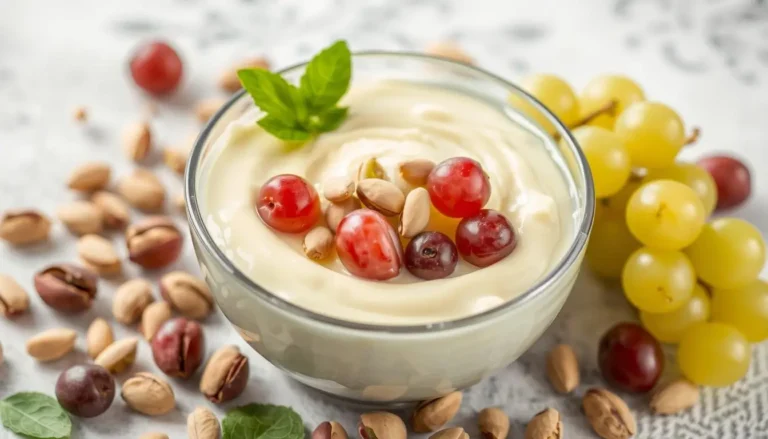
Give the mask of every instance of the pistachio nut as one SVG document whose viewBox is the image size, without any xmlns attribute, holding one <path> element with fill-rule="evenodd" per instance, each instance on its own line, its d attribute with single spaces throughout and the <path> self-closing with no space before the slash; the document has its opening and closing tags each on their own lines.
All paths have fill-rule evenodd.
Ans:
<svg viewBox="0 0 768 439">
<path fill-rule="evenodd" d="M 418 187 L 408 193 L 406 197 L 400 220 L 399 231 L 400 235 L 407 238 L 411 238 L 425 230 L 429 222 L 430 216 L 430 200 L 428 191 L 422 187 Z"/>
<path fill-rule="evenodd" d="M 203 360 L 204 350 L 204 335 L 201 327 L 197 322 L 183 318 L 175 318 L 164 323 L 151 340 L 151 344 L 154 361 L 160 369 L 166 374 L 173 377 L 188 378 L 192 376 Z"/>
<path fill-rule="evenodd" d="M 123 383 L 121 392 L 121 396 L 128 406 L 134 410 L 147 415 L 154 416 L 161 415 L 169 412 L 175 408 L 175 397 L 172 388 L 167 382 L 153 374 L 145 372 L 141 372 L 135 374 Z"/>
<path fill-rule="evenodd" d="M 186 211 L 186 201 L 183 193 L 174 197 L 173 202 L 174 206 L 178 213 L 184 214 Z"/>
<path fill-rule="evenodd" d="M 27 292 L 10 276 L 0 274 L 0 314 L 7 316 L 14 316 L 25 312 L 29 307 L 29 298 Z"/>
<path fill-rule="evenodd" d="M 533 417 L 526 427 L 525 434 L 525 439 L 560 439 L 564 437 L 563 428 L 560 413 L 556 410 L 551 408 L 547 408 Z"/>
<path fill-rule="evenodd" d="M 119 181 L 117 187 L 118 192 L 129 204 L 138 209 L 149 212 L 159 211 L 163 208 L 166 194 L 162 183 L 155 174 L 148 170 L 144 169 L 135 169 L 133 172 Z"/>
<path fill-rule="evenodd" d="M 53 361 L 62 357 L 73 350 L 77 336 L 76 331 L 66 328 L 55 328 L 47 330 L 32 337 L 26 343 L 26 349 L 28 354 L 37 360 L 43 362 Z"/>
<path fill-rule="evenodd" d="M 197 320 L 205 318 L 212 310 L 214 303 L 211 293 L 206 283 L 202 280 L 188 273 L 181 271 L 176 271 L 165 274 L 160 280 L 160 288 L 162 297 L 184 316 Z"/>
<path fill-rule="evenodd" d="M 311 439 L 348 439 L 347 433 L 341 424 L 335 421 L 325 421 L 318 425 L 312 433 Z"/>
<path fill-rule="evenodd" d="M 34 277 L 35 288 L 43 301 L 49 306 L 57 310 L 65 312 L 80 312 L 90 308 L 98 290 L 97 285 L 98 278 L 96 274 L 88 269 L 69 264 L 60 264 L 50 266 L 37 273 Z"/>
<path fill-rule="evenodd" d="M 685 379 L 679 379 L 663 386 L 655 392 L 650 402 L 650 407 L 653 412 L 659 414 L 674 414 L 692 407 L 698 402 L 700 394 L 699 389 L 696 385 Z"/>
<path fill-rule="evenodd" d="M 507 437 L 510 427 L 510 420 L 506 413 L 501 409 L 494 407 L 484 408 L 479 414 L 478 419 L 478 424 L 479 430 L 484 439 L 504 439 Z"/>
<path fill-rule="evenodd" d="M 130 211 L 128 205 L 118 196 L 109 192 L 103 191 L 97 191 L 91 197 L 91 202 L 101 210 L 103 225 L 108 228 L 121 229 L 127 225 L 130 219 Z"/>
<path fill-rule="evenodd" d="M 147 306 L 154 301 L 152 294 L 152 285 L 146 279 L 137 278 L 128 281 L 122 284 L 114 293 L 112 305 L 112 313 L 117 321 L 124 324 L 132 324 L 138 321 Z"/>
<path fill-rule="evenodd" d="M 384 168 L 379 162 L 376 157 L 372 157 L 361 163 L 357 175 L 357 180 L 358 182 L 364 179 L 379 179 L 388 180 L 388 177 Z"/>
<path fill-rule="evenodd" d="M 96 318 L 90 325 L 86 334 L 86 343 L 87 353 L 90 358 L 94 359 L 110 345 L 114 342 L 114 335 L 111 326 L 102 318 Z"/>
<path fill-rule="evenodd" d="M 123 134 L 123 143 L 126 154 L 131 161 L 139 162 L 145 159 L 150 153 L 152 145 L 152 136 L 149 124 L 145 122 L 140 122 L 129 125 L 125 130 Z"/>
<path fill-rule="evenodd" d="M 469 435 L 465 432 L 463 428 L 459 427 L 454 427 L 450 428 L 444 429 L 433 434 L 428 439 L 469 439 Z"/>
<path fill-rule="evenodd" d="M 472 58 L 456 43 L 452 41 L 438 41 L 430 44 L 426 47 L 425 51 L 427 54 L 456 61 L 467 64 L 473 64 L 474 62 Z"/>
<path fill-rule="evenodd" d="M 407 439 L 407 434 L 406 426 L 400 417 L 388 412 L 371 412 L 362 414 L 358 426 L 358 433 L 361 439 Z"/>
<path fill-rule="evenodd" d="M 267 59 L 263 57 L 254 57 L 242 61 L 234 65 L 222 72 L 218 79 L 218 86 L 223 90 L 230 93 L 233 93 L 243 88 L 237 75 L 237 71 L 241 69 L 262 69 L 269 70 L 270 65 Z"/>
<path fill-rule="evenodd" d="M 361 203 L 357 198 L 353 197 L 339 203 L 330 203 L 326 209 L 325 216 L 326 222 L 330 230 L 334 233 L 342 219 L 348 214 L 353 211 L 361 208 Z"/>
<path fill-rule="evenodd" d="M 408 183 L 415 186 L 425 186 L 429 175 L 435 166 L 435 163 L 426 159 L 413 159 L 400 163 L 399 168 L 401 177 Z"/>
<path fill-rule="evenodd" d="M 138 338 L 134 337 L 129 337 L 113 342 L 108 346 L 95 358 L 94 363 L 103 367 L 113 374 L 121 373 L 133 364 L 135 360 L 138 343 Z"/>
<path fill-rule="evenodd" d="M 197 118 L 199 122 L 204 123 L 211 119 L 211 118 L 227 101 L 226 99 L 218 98 L 209 98 L 201 101 L 196 104 L 195 109 L 195 113 Z"/>
<path fill-rule="evenodd" d="M 170 218 L 159 216 L 151 216 L 134 225 L 129 226 L 126 231 L 126 242 L 130 260 L 146 269 L 155 269 L 164 267 L 174 262 L 181 252 L 183 241 L 181 233 Z"/>
<path fill-rule="evenodd" d="M 385 180 L 374 178 L 362 179 L 358 184 L 357 190 L 357 194 L 362 204 L 369 208 L 377 211 L 386 216 L 395 216 L 401 213 L 404 205 L 405 197 L 402 191 L 394 184 Z"/>
<path fill-rule="evenodd" d="M 204 407 L 197 407 L 193 412 L 188 415 L 187 422 L 187 433 L 189 439 L 220 439 L 220 425 L 218 420 L 214 414 L 208 409 Z"/>
<path fill-rule="evenodd" d="M 355 182 L 347 176 L 343 176 L 339 177 L 328 178 L 323 184 L 323 194 L 325 198 L 334 203 L 340 203 L 350 198 L 355 192 Z"/>
<path fill-rule="evenodd" d="M 103 219 L 101 210 L 92 202 L 83 200 L 77 200 L 59 207 L 57 211 L 57 216 L 62 223 L 66 226 L 69 231 L 77 235 L 93 234 L 97 234 L 101 232 L 103 228 Z"/>
<path fill-rule="evenodd" d="M 146 433 L 139 437 L 139 439 L 170 439 L 168 435 L 163 433 L 153 432 L 149 432 L 151 433 Z"/>
<path fill-rule="evenodd" d="M 86 108 L 82 106 L 79 106 L 74 109 L 73 113 L 73 117 L 75 121 L 83 123 L 87 122 L 88 118 L 88 114 Z"/>
<path fill-rule="evenodd" d="M 89 162 L 81 165 L 74 169 L 70 175 L 67 185 L 71 189 L 83 192 L 91 192 L 99 190 L 107 186 L 111 175 L 111 168 L 109 164 L 105 162 Z"/>
<path fill-rule="evenodd" d="M 585 394 L 582 400 L 582 404 L 584 412 L 594 431 L 603 439 L 626 439 L 632 436 L 636 433 L 636 425 L 634 417 L 625 402 L 616 395 L 609 391 L 601 388 L 591 388 Z"/>
<path fill-rule="evenodd" d="M 103 276 L 112 276 L 122 273 L 122 265 L 121 260 L 112 242 L 101 236 L 92 234 L 88 234 L 83 236 L 78 240 L 77 247 L 78 254 L 84 266 Z"/>
<path fill-rule="evenodd" d="M 35 210 L 28 209 L 26 210 L 12 210 L 5 212 L 0 220 L 0 238 L 13 245 L 21 246 L 44 241 L 48 239 L 51 226 L 50 220 L 43 214 Z"/>
<path fill-rule="evenodd" d="M 416 408 L 412 417 L 412 427 L 414 432 L 421 433 L 429 432 L 438 430 L 455 416 L 461 406 L 462 398 L 462 393 L 457 390 L 439 398 L 422 402 Z"/>
<path fill-rule="evenodd" d="M 178 148 L 165 148 L 163 151 L 163 161 L 167 167 L 179 175 L 183 175 L 189 155 L 189 151 Z"/>
<path fill-rule="evenodd" d="M 311 230 L 303 239 L 303 249 L 306 256 L 313 260 L 321 260 L 327 258 L 331 253 L 334 243 L 333 233 L 327 227 L 319 226 Z"/>
<path fill-rule="evenodd" d="M 245 388 L 248 380 L 249 372 L 249 365 L 248 358 L 243 355 L 236 346 L 231 345 L 222 347 L 213 354 L 205 367 L 200 383 L 200 390 L 211 402 L 218 403 L 228 401 L 240 395 Z"/>
<path fill-rule="evenodd" d="M 164 301 L 157 301 L 149 304 L 144 310 L 142 314 L 139 329 L 147 341 L 150 341 L 154 335 L 164 323 L 172 317 L 172 313 L 170 304 Z"/>
<path fill-rule="evenodd" d="M 569 345 L 561 344 L 554 347 L 547 356 L 546 372 L 550 382 L 556 391 L 562 394 L 571 393 L 580 383 L 578 360 L 574 351 Z"/>
</svg>

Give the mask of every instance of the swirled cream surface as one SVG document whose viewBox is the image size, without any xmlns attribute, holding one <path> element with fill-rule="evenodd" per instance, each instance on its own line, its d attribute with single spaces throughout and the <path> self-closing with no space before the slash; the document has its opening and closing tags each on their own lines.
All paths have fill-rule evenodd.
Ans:
<svg viewBox="0 0 768 439">
<path fill-rule="evenodd" d="M 520 295 L 547 275 L 564 255 L 573 238 L 573 209 L 568 182 L 539 137 L 528 131 L 503 112 L 474 97 L 447 89 L 406 82 L 380 82 L 363 86 L 353 86 L 341 103 L 350 107 L 348 119 L 335 131 L 323 134 L 301 147 L 286 145 L 254 124 L 259 116 L 254 110 L 231 124 L 210 151 L 201 177 L 203 218 L 216 243 L 243 273 L 267 290 L 303 308 L 340 319 L 381 325 L 401 325 L 444 322 L 484 311 Z M 398 167 L 403 161 L 418 157 L 438 162 L 458 155 L 478 160 L 491 179 L 491 197 L 486 207 L 503 212 L 515 227 L 518 243 L 512 254 L 488 268 L 476 268 L 461 259 L 454 273 L 446 279 L 427 281 L 411 276 L 404 267 L 397 278 L 380 283 L 351 276 L 336 257 L 322 264 L 311 261 L 302 253 L 302 236 L 279 233 L 265 226 L 253 207 L 253 195 L 264 182 L 275 175 L 287 173 L 303 176 L 322 194 L 322 182 L 332 176 L 348 175 L 355 178 L 362 163 L 375 156 L 391 180 L 406 192 L 413 188 L 400 177 Z M 441 216 L 433 209 L 428 230 L 440 230 L 452 238 L 458 221 Z"/>
</svg>

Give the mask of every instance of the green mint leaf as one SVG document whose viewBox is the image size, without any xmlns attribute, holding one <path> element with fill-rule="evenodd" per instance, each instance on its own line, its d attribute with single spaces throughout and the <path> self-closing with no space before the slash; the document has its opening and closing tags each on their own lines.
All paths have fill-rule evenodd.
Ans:
<svg viewBox="0 0 768 439">
<path fill-rule="evenodd" d="M 223 439 L 304 439 L 305 435 L 303 422 L 300 416 L 289 407 L 260 404 L 250 404 L 229 411 L 222 421 Z"/>
<path fill-rule="evenodd" d="M 307 66 L 306 70 L 300 81 L 300 90 L 310 110 L 315 113 L 335 105 L 348 90 L 350 83 L 352 66 L 351 65 L 351 53 L 345 41 L 338 41 L 322 51 L 311 60 Z"/>
<path fill-rule="evenodd" d="M 72 425 L 69 417 L 54 398 L 44 394 L 35 392 L 22 392 L 10 396 L 0 402 L 0 416 L 5 427 L 18 434 L 33 438 L 44 439 L 55 439 L 70 438 Z"/>
<path fill-rule="evenodd" d="M 305 101 L 302 97 L 300 92 L 294 85 L 290 84 L 280 75 L 261 69 L 244 69 L 238 71 L 238 76 L 244 87 L 251 96 L 257 106 L 271 117 L 278 119 L 287 125 L 298 122 L 303 123 L 307 117 L 307 110 Z"/>
<path fill-rule="evenodd" d="M 296 124 L 287 124 L 282 120 L 271 115 L 265 116 L 257 122 L 263 129 L 276 137 L 283 140 L 290 141 L 302 141 L 310 139 L 310 133 L 300 126 Z"/>
<path fill-rule="evenodd" d="M 348 107 L 333 107 L 331 108 L 316 114 L 314 114 L 309 117 L 308 126 L 309 130 L 315 133 L 332 131 L 338 128 L 345 119 L 348 112 Z"/>
</svg>

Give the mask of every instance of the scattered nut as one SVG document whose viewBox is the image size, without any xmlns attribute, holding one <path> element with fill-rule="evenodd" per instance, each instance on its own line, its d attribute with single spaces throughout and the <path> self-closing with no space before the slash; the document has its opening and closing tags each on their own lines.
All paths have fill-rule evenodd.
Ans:
<svg viewBox="0 0 768 439">
<path fill-rule="evenodd" d="M 548 408 L 533 417 L 526 427 L 525 435 L 525 439 L 559 439 L 563 437 L 563 426 L 559 412 L 556 409 Z"/>
<path fill-rule="evenodd" d="M 556 391 L 562 394 L 566 394 L 571 392 L 578 386 L 580 381 L 578 360 L 574 351 L 569 345 L 561 344 L 554 347 L 550 352 L 547 358 L 546 372 L 550 382 Z"/>
<path fill-rule="evenodd" d="M 374 156 L 361 163 L 358 170 L 357 179 L 358 181 L 366 179 L 378 179 L 389 180 L 385 170 Z"/>
<path fill-rule="evenodd" d="M 653 396 L 650 402 L 650 407 L 653 412 L 659 414 L 674 414 L 694 406 L 699 401 L 699 389 L 696 385 L 685 379 L 680 379 L 669 383 L 660 388 Z"/>
<path fill-rule="evenodd" d="M 336 177 L 326 180 L 323 184 L 323 194 L 325 198 L 334 203 L 340 203 L 350 198 L 355 192 L 355 182 L 351 179 L 345 176 L 343 177 Z"/>
<path fill-rule="evenodd" d="M 142 315 L 147 306 L 154 301 L 152 294 L 152 285 L 146 279 L 136 278 L 128 281 L 122 284 L 114 293 L 112 305 L 112 313 L 117 321 L 124 324 L 134 324 Z"/>
<path fill-rule="evenodd" d="M 399 169 L 401 175 L 404 180 L 410 184 L 416 186 L 423 186 L 427 183 L 427 178 L 435 166 L 435 163 L 429 160 L 423 159 L 413 159 L 400 164 Z"/>
<path fill-rule="evenodd" d="M 122 387 L 121 396 L 128 406 L 141 413 L 152 416 L 160 415 L 170 412 L 175 406 L 175 397 L 172 389 L 168 383 L 155 375 L 145 372 L 141 372 L 134 375 L 123 383 Z"/>
<path fill-rule="evenodd" d="M 332 232 L 327 227 L 318 226 L 313 229 L 304 237 L 303 244 L 303 249 L 306 256 L 313 260 L 322 260 L 329 256 L 333 248 L 334 240 Z"/>
<path fill-rule="evenodd" d="M 106 348 L 95 358 L 94 363 L 107 369 L 110 373 L 115 374 L 119 373 L 125 370 L 133 364 L 135 360 L 138 342 L 138 338 L 134 337 L 130 337 L 113 342 Z"/>
<path fill-rule="evenodd" d="M 165 190 L 161 182 L 156 175 L 145 169 L 135 169 L 133 173 L 122 179 L 118 182 L 117 189 L 118 193 L 130 204 L 134 207 L 141 210 L 151 212 L 162 210 L 165 200 Z"/>
<path fill-rule="evenodd" d="M 189 156 L 189 152 L 187 150 L 183 150 L 179 148 L 165 148 L 163 151 L 163 160 L 166 166 L 178 174 L 183 175 L 185 170 L 186 164 Z"/>
<path fill-rule="evenodd" d="M 109 164 L 104 162 L 88 162 L 76 168 L 71 174 L 67 184 L 70 189 L 83 192 L 91 192 L 102 189 L 108 185 L 111 174 L 111 168 Z"/>
<path fill-rule="evenodd" d="M 29 298 L 27 292 L 10 276 L 0 274 L 0 313 L 8 317 L 14 316 L 25 312 L 29 307 Z"/>
<path fill-rule="evenodd" d="M 35 288 L 42 300 L 49 306 L 59 311 L 68 312 L 80 312 L 90 308 L 98 290 L 97 286 L 98 278 L 96 274 L 88 269 L 69 264 L 60 264 L 50 266 L 37 273 L 34 277 Z"/>
<path fill-rule="evenodd" d="M 103 220 L 101 210 L 94 204 L 88 201 L 82 200 L 77 200 L 62 206 L 57 211 L 57 216 L 67 228 L 71 232 L 77 235 L 93 234 L 97 234 L 101 232 L 103 228 Z"/>
<path fill-rule="evenodd" d="M 462 398 L 462 392 L 456 391 L 439 398 L 420 403 L 415 410 L 412 417 L 412 427 L 414 432 L 421 433 L 429 432 L 438 430 L 455 416 L 461 406 Z"/>
<path fill-rule="evenodd" d="M 598 388 L 592 388 L 587 391 L 582 400 L 582 405 L 586 416 L 595 432 L 603 439 L 627 439 L 636 433 L 636 425 L 634 417 L 624 401 L 616 395 L 604 389 Z"/>
<path fill-rule="evenodd" d="M 203 360 L 204 350 L 204 335 L 201 327 L 197 322 L 181 318 L 175 318 L 164 323 L 152 339 L 151 343 L 153 356 L 156 364 L 166 375 L 182 378 L 188 378 L 192 376 Z"/>
<path fill-rule="evenodd" d="M 134 225 L 129 226 L 126 232 L 126 243 L 130 260 L 147 269 L 155 269 L 164 267 L 174 262 L 181 252 L 183 242 L 182 235 L 171 219 L 160 216 L 149 217 Z"/>
<path fill-rule="evenodd" d="M 145 159 L 150 153 L 152 145 L 152 137 L 149 124 L 145 122 L 142 122 L 133 124 L 126 128 L 123 135 L 123 140 L 124 148 L 128 158 L 136 162 L 139 162 Z"/>
<path fill-rule="evenodd" d="M 80 122 L 86 122 L 88 118 L 88 116 L 86 108 L 82 106 L 81 106 L 74 108 L 73 115 L 75 121 Z"/>
<path fill-rule="evenodd" d="M 144 310 L 141 317 L 141 321 L 139 326 L 139 330 L 143 335 L 147 341 L 150 341 L 162 325 L 164 323 L 172 317 L 171 307 L 169 303 L 164 301 L 157 301 L 149 304 Z"/>
<path fill-rule="evenodd" d="M 353 211 L 361 208 L 361 204 L 359 200 L 353 197 L 348 199 L 341 203 L 332 203 L 326 208 L 325 217 L 327 223 L 330 230 L 334 233 L 342 219 L 348 214 Z"/>
<path fill-rule="evenodd" d="M 173 202 L 174 206 L 178 212 L 184 214 L 186 211 L 186 203 L 185 199 L 184 194 L 181 194 L 174 197 Z"/>
<path fill-rule="evenodd" d="M 404 205 L 405 197 L 400 189 L 395 185 L 385 180 L 373 178 L 360 180 L 357 189 L 357 194 L 362 204 L 369 208 L 377 211 L 386 216 L 396 216 L 402 212 Z"/>
<path fill-rule="evenodd" d="M 410 192 L 406 196 L 400 220 L 399 231 L 400 235 L 407 238 L 411 238 L 426 229 L 430 218 L 430 200 L 428 191 L 422 187 L 418 187 Z"/>
<path fill-rule="evenodd" d="M 249 372 L 249 365 L 248 358 L 241 354 L 237 346 L 223 346 L 213 354 L 204 369 L 199 388 L 202 393 L 211 401 L 215 403 L 219 403 L 231 400 L 240 395 L 245 388 L 248 380 Z"/>
<path fill-rule="evenodd" d="M 428 439 L 469 439 L 469 435 L 465 432 L 463 428 L 459 427 L 452 427 L 437 432 L 431 435 Z"/>
<path fill-rule="evenodd" d="M 362 439 L 407 439 L 407 434 L 406 426 L 400 417 L 388 412 L 371 412 L 362 414 L 358 426 L 358 433 Z"/>
<path fill-rule="evenodd" d="M 428 54 L 468 64 L 473 64 L 473 60 L 457 43 L 450 41 L 439 41 L 428 45 L 425 51 Z"/>
<path fill-rule="evenodd" d="M 112 242 L 101 236 L 92 234 L 82 236 L 78 241 L 77 246 L 78 255 L 84 266 L 103 276 L 110 276 L 122 273 L 122 263 Z"/>
<path fill-rule="evenodd" d="M 325 421 L 318 425 L 313 432 L 310 439 L 348 439 L 347 433 L 341 424 L 337 422 L 333 421 Z"/>
<path fill-rule="evenodd" d="M 98 191 L 92 195 L 91 202 L 97 206 L 101 211 L 102 215 L 103 225 L 109 228 L 118 229 L 124 228 L 128 223 L 130 219 L 130 211 L 128 206 L 121 198 L 114 194 L 104 191 Z"/>
<path fill-rule="evenodd" d="M 52 361 L 60 358 L 67 354 L 73 350 L 77 334 L 74 330 L 63 328 L 56 328 L 47 330 L 34 336 L 27 341 L 26 346 L 27 353 L 38 361 L 45 362 Z"/>
<path fill-rule="evenodd" d="M 26 245 L 44 241 L 48 239 L 51 226 L 50 220 L 44 215 L 36 210 L 27 209 L 25 210 L 11 210 L 6 212 L 0 220 L 0 238 L 13 245 Z"/>
<path fill-rule="evenodd" d="M 208 409 L 204 407 L 198 407 L 187 417 L 187 431 L 189 439 L 219 439 L 220 435 L 220 425 L 218 420 L 214 414 Z"/>
<path fill-rule="evenodd" d="M 506 439 L 510 426 L 509 418 L 505 412 L 498 408 L 494 407 L 484 408 L 479 414 L 478 421 L 479 430 L 484 439 Z"/>
<path fill-rule="evenodd" d="M 170 439 L 168 435 L 163 433 L 153 432 L 149 432 L 151 433 L 146 433 L 142 435 L 139 439 Z"/>
<path fill-rule="evenodd" d="M 86 344 L 88 356 L 93 359 L 97 358 L 99 354 L 105 350 L 114 341 L 114 337 L 112 329 L 108 323 L 102 318 L 96 318 L 90 325 L 86 334 Z"/>
<path fill-rule="evenodd" d="M 211 118 L 227 101 L 226 99 L 216 98 L 208 98 L 197 103 L 195 109 L 195 113 L 197 118 L 199 122 L 204 123 L 211 119 Z"/>
<path fill-rule="evenodd" d="M 204 281 L 188 273 L 180 271 L 176 271 L 165 274 L 160 280 L 160 288 L 162 297 L 183 315 L 190 318 L 198 320 L 205 318 L 211 311 L 214 303 L 213 298 L 208 287 Z"/>
<path fill-rule="evenodd" d="M 268 60 L 263 57 L 255 57 L 243 61 L 223 71 L 218 80 L 218 86 L 223 90 L 227 92 L 233 93 L 239 90 L 242 86 L 236 72 L 241 69 L 255 69 L 259 68 L 269 70 L 270 66 Z"/>
</svg>

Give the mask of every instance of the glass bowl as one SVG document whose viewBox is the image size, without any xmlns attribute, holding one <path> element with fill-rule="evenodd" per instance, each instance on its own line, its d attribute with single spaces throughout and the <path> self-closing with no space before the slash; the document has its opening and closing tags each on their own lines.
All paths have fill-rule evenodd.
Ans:
<svg viewBox="0 0 768 439">
<path fill-rule="evenodd" d="M 255 108 L 250 96 L 241 90 L 210 120 L 195 144 L 185 176 L 185 192 L 192 239 L 201 268 L 221 310 L 244 339 L 263 357 L 298 381 L 323 392 L 351 400 L 370 403 L 395 403 L 425 400 L 473 385 L 495 371 L 512 363 L 534 343 L 552 322 L 563 305 L 577 277 L 592 224 L 595 204 L 591 176 L 585 159 L 576 143 L 562 123 L 538 102 L 515 85 L 476 67 L 418 54 L 366 52 L 353 55 L 354 83 L 383 79 L 400 79 L 448 87 L 477 97 L 496 107 L 537 135 L 569 185 L 572 208 L 572 241 L 561 260 L 531 288 L 513 299 L 487 311 L 452 321 L 409 326 L 385 326 L 346 321 L 319 314 L 287 301 L 260 286 L 259 280 L 246 277 L 214 242 L 201 213 L 202 193 L 205 182 L 200 170 L 217 155 L 209 154 L 229 123 Z M 290 81 L 296 83 L 306 67 L 302 63 L 279 72 Z M 557 142 L 533 120 L 547 120 L 555 127 Z M 522 103 L 529 117 L 510 105 L 510 101 Z"/>
</svg>

